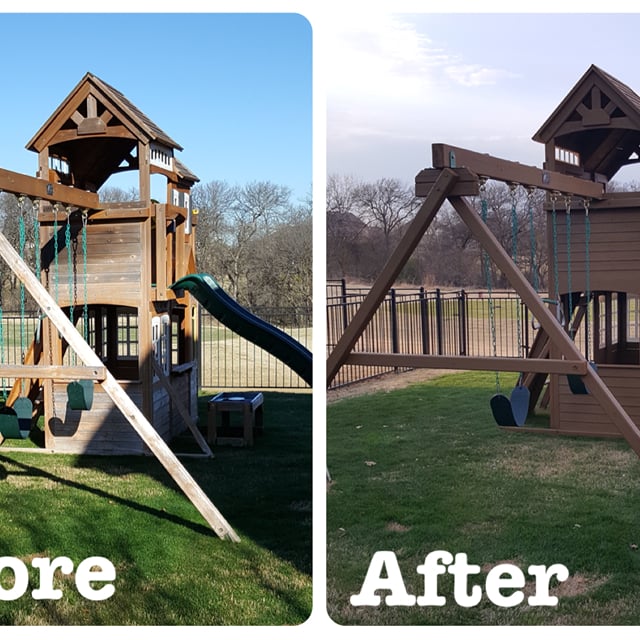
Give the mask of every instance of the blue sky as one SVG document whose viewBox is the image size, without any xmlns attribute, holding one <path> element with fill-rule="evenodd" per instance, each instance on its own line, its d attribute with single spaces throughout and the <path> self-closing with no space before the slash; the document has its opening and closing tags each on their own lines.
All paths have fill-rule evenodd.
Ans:
<svg viewBox="0 0 640 640">
<path fill-rule="evenodd" d="M 540 167 L 544 159 L 544 147 L 530 139 L 591 64 L 595 64 L 640 93 L 640 66 L 633 48 L 640 30 L 640 13 L 464 13 L 456 14 L 371 12 L 364 21 L 359 14 L 347 15 L 328 35 L 331 43 L 327 50 L 327 171 L 374 180 L 380 177 L 394 177 L 411 184 L 418 170 L 431 165 L 431 143 L 444 142 Z M 616 178 L 622 181 L 640 179 L 640 168 L 622 170 Z"/>
<path fill-rule="evenodd" d="M 265 179 L 292 189 L 293 202 L 306 198 L 312 187 L 312 28 L 304 16 L 293 14 L 1 14 L 0 59 L 12 62 L 3 71 L 0 167 L 33 175 L 37 165 L 36 154 L 26 151 L 25 145 L 88 70 L 118 89 L 185 149 L 177 155 L 203 182 L 222 179 L 234 185 Z"/>
</svg>

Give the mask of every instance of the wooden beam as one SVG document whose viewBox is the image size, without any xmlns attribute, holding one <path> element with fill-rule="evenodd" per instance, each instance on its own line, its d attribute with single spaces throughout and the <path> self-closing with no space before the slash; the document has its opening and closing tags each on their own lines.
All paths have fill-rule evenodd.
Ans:
<svg viewBox="0 0 640 640">
<path fill-rule="evenodd" d="M 100 209 L 98 194 L 51 182 L 0 168 L 0 190 L 18 195 L 24 195 L 31 198 L 66 204 L 92 210 Z"/>
<path fill-rule="evenodd" d="M 477 175 L 510 183 L 515 183 L 551 191 L 557 191 L 586 198 L 601 199 L 605 198 L 605 185 L 553 171 L 541 169 L 534 166 L 523 165 L 519 163 L 445 144 L 436 143 L 432 145 L 432 159 L 434 168 L 467 168 Z"/>
<path fill-rule="evenodd" d="M 479 194 L 479 176 L 466 168 L 456 168 L 455 171 L 458 177 L 458 181 L 450 188 L 450 195 L 462 195 L 471 196 Z M 417 174 L 415 181 L 415 195 L 418 197 L 426 197 L 441 173 L 441 169 L 424 169 Z"/>
<path fill-rule="evenodd" d="M 455 172 L 445 169 L 441 173 L 413 220 L 409 225 L 403 237 L 391 256 L 333 350 L 329 355 L 327 361 L 327 387 L 331 384 L 348 355 L 371 319 L 407 261 L 422 238 L 444 201 L 450 189 L 458 178 Z"/>
<path fill-rule="evenodd" d="M 564 330 L 525 277 L 476 212 L 462 197 L 451 197 L 449 200 L 472 233 L 504 274 L 520 296 L 524 304 L 529 308 L 562 356 L 568 360 L 586 360 L 571 338 Z M 613 394 L 591 366 L 587 366 L 584 381 L 588 391 L 596 400 L 635 452 L 640 458 L 640 430 Z"/>
<path fill-rule="evenodd" d="M 441 369 L 492 371 L 497 371 L 521 373 L 525 372 L 585 375 L 588 365 L 585 360 L 565 360 L 541 358 L 494 357 L 451 356 L 362 352 L 352 352 L 344 362 L 348 365 Z"/>
<path fill-rule="evenodd" d="M 57 381 L 66 382 L 83 379 L 92 380 L 100 382 L 106 378 L 106 368 L 103 366 L 89 366 L 85 367 L 81 366 L 45 365 L 16 365 L 2 364 L 0 367 L 0 377 L 7 378 L 32 379 L 52 379 Z"/>
<path fill-rule="evenodd" d="M 207 457 L 213 457 L 213 454 L 204 437 L 200 432 L 197 426 L 192 420 L 190 414 L 180 398 L 175 391 L 156 360 L 151 358 L 153 369 L 161 384 L 168 394 L 175 407 L 176 407 L 187 427 L 194 436 L 199 446 Z"/>
<path fill-rule="evenodd" d="M 102 382 L 102 387 L 134 429 L 219 537 L 239 542 L 239 537 L 177 458 L 137 406 L 109 371 L 105 369 L 106 377 Z M 10 268 L 23 283 L 31 295 L 85 365 L 89 367 L 103 367 L 103 363 L 35 276 L 21 258 L 4 235 L 0 233 L 0 255 Z"/>
</svg>

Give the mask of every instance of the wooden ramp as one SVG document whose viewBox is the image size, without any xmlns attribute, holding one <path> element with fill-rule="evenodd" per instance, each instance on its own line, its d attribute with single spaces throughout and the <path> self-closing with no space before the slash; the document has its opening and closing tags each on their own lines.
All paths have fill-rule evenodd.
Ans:
<svg viewBox="0 0 640 640">
<path fill-rule="evenodd" d="M 23 283 L 31 295 L 86 367 L 104 371 L 104 378 L 100 383 L 102 387 L 145 443 L 220 538 L 239 542 L 239 537 L 177 458 L 137 406 L 131 399 L 109 371 L 105 369 L 101 360 L 84 339 L 11 245 L 4 235 L 0 233 L 0 255 L 10 268 Z"/>
</svg>

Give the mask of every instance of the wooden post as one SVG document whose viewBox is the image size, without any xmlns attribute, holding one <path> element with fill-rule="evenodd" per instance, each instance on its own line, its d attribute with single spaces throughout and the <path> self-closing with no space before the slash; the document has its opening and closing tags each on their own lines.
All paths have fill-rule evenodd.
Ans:
<svg viewBox="0 0 640 640">
<path fill-rule="evenodd" d="M 358 309 L 351 322 L 328 357 L 327 362 L 327 387 L 331 384 L 337 373 L 358 340 L 407 261 L 422 238 L 446 198 L 450 187 L 458 180 L 455 172 L 445 168 L 440 174 L 402 239 L 390 257 L 387 263 Z"/>
<path fill-rule="evenodd" d="M 239 542 L 239 537 L 176 457 L 136 405 L 108 370 L 105 370 L 106 377 L 102 383 L 102 387 L 152 452 L 220 538 Z M 87 367 L 103 367 L 102 361 L 78 332 L 60 308 L 13 248 L 4 235 L 0 233 L 0 254 L 9 267 L 24 284 L 26 288 L 60 333 Z"/>
</svg>

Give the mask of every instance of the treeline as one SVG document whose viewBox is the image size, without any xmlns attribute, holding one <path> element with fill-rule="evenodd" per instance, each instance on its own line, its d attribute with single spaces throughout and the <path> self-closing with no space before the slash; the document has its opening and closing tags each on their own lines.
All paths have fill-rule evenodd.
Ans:
<svg viewBox="0 0 640 640">
<path fill-rule="evenodd" d="M 199 210 L 196 232 L 196 268 L 215 277 L 228 293 L 244 306 L 279 308 L 291 307 L 306 308 L 312 305 L 312 207 L 310 197 L 304 202 L 294 203 L 290 188 L 268 182 L 253 182 L 243 185 L 230 185 L 222 180 L 196 184 L 192 190 L 192 207 Z M 31 203 L 27 198 L 22 204 L 12 194 L 0 193 L 0 228 L 18 251 L 22 245 L 25 259 L 33 268 L 35 264 L 34 219 Z M 20 289 L 18 280 L 4 262 L 0 260 L 0 304 L 7 309 L 18 310 L 20 303 Z M 137 190 L 107 187 L 100 191 L 101 200 L 113 202 L 137 200 Z M 21 217 L 25 227 L 19 228 Z"/>
<path fill-rule="evenodd" d="M 380 272 L 423 200 L 414 197 L 414 187 L 386 177 L 373 182 L 365 182 L 349 176 L 331 175 L 327 183 L 327 278 L 371 283 Z M 485 201 L 487 224 L 509 255 L 514 256 L 519 267 L 533 285 L 544 291 L 547 287 L 549 268 L 544 207 L 546 194 L 541 190 L 528 191 L 522 186 L 512 188 L 501 182 L 488 181 L 484 186 L 483 196 L 470 198 L 480 216 L 483 208 L 481 200 Z M 450 205 L 446 201 L 400 275 L 398 280 L 409 285 L 432 287 L 486 288 L 488 279 L 483 263 L 480 245 Z M 501 289 L 509 286 L 502 273 L 491 265 L 491 285 Z M 616 184 L 612 182 L 607 187 L 609 191 L 638 191 L 640 187 L 637 183 Z"/>
</svg>

